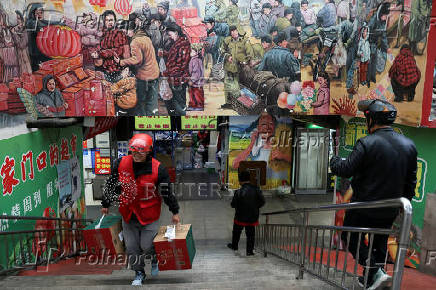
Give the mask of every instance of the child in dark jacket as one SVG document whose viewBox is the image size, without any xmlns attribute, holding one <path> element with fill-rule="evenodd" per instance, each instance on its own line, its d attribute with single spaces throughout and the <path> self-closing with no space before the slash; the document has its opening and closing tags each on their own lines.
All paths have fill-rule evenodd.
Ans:
<svg viewBox="0 0 436 290">
<path fill-rule="evenodd" d="M 232 208 L 235 208 L 235 213 L 232 237 L 232 242 L 226 246 L 235 251 L 238 250 L 238 246 L 241 234 L 244 227 L 247 238 L 246 255 L 250 256 L 254 255 L 255 228 L 259 223 L 258 219 L 259 217 L 259 209 L 265 204 L 265 200 L 261 190 L 256 186 L 250 184 L 250 173 L 247 171 L 241 171 L 238 176 L 241 187 L 235 193 L 231 203 Z"/>
</svg>

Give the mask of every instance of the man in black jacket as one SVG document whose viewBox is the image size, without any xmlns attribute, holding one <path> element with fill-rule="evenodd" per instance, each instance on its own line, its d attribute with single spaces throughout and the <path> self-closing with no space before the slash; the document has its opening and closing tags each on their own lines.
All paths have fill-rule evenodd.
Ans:
<svg viewBox="0 0 436 290">
<path fill-rule="evenodd" d="M 231 203 L 232 208 L 235 208 L 235 213 L 232 237 L 232 242 L 227 245 L 231 250 L 237 251 L 240 238 L 243 229 L 245 226 L 245 231 L 247 238 L 246 255 L 250 256 L 254 255 L 255 230 L 255 226 L 259 224 L 258 220 L 259 216 L 259 209 L 265 204 L 265 200 L 261 190 L 256 186 L 250 184 L 250 173 L 247 171 L 241 171 L 238 176 L 241 187 L 235 193 Z"/>
<path fill-rule="evenodd" d="M 417 162 L 417 151 L 413 141 L 394 131 L 390 126 L 395 120 L 397 111 L 393 105 L 383 100 L 367 100 L 359 102 L 358 107 L 365 114 L 369 135 L 358 140 L 349 156 L 345 160 L 335 155 L 330 162 L 330 167 L 333 173 L 338 176 L 348 178 L 352 177 L 351 185 L 353 190 L 352 202 L 373 201 L 385 199 L 405 197 L 411 200 L 415 194 Z M 389 208 L 371 209 L 347 210 L 343 226 L 379 228 L 390 228 L 398 213 L 398 209 Z M 369 263 L 369 270 L 368 281 L 369 289 L 375 289 L 382 286 L 392 278 L 383 269 L 386 256 L 388 235 L 374 235 L 373 246 Z M 364 243 L 365 235 L 361 234 L 360 248 L 357 250 L 358 238 L 358 233 L 350 233 L 349 250 L 355 258 L 359 249 L 359 264 L 366 266 L 366 261 L 369 256 L 369 247 Z M 346 243 L 347 233 L 343 232 L 342 238 Z M 363 285 L 363 277 L 359 277 L 359 282 Z"/>
</svg>

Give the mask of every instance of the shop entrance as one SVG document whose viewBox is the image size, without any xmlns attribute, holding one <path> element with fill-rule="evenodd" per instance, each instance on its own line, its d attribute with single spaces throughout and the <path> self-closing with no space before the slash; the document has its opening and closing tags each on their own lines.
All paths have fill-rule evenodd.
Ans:
<svg viewBox="0 0 436 290">
<path fill-rule="evenodd" d="M 329 150 L 329 129 L 317 129 L 297 128 L 296 137 L 298 141 L 295 148 L 294 169 L 294 176 L 295 194 L 325 194 L 327 190 L 328 162 Z"/>
<path fill-rule="evenodd" d="M 172 131 L 169 132 L 154 132 L 155 140 L 155 155 L 158 160 L 166 166 L 173 180 L 171 180 L 174 184 L 174 192 L 179 200 L 216 199 L 220 198 L 218 188 L 219 176 L 215 169 L 217 131 L 182 131 L 178 132 Z"/>
</svg>

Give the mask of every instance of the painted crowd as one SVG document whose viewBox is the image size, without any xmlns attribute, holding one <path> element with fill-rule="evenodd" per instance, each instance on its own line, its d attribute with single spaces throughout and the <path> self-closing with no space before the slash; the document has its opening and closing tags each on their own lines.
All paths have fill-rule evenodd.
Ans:
<svg viewBox="0 0 436 290">
<path fill-rule="evenodd" d="M 390 0 L 238 0 L 184 0 L 180 1 L 76 0 L 57 1 L 47 0 L 42 3 L 20 0 L 10 0 L 24 5 L 22 11 L 0 7 L 0 98 L 5 104 L 0 109 L 12 113 L 28 112 L 37 117 L 111 115 L 176 115 L 216 113 L 222 115 L 249 115 L 258 114 L 266 109 L 273 113 L 313 114 L 318 115 L 334 114 L 357 115 L 357 101 L 367 98 L 380 98 L 398 103 L 400 111 L 421 106 L 431 0 L 404 1 Z M 404 123 L 412 122 L 421 115 L 419 110 L 407 117 Z M 414 103 L 410 108 L 399 103 Z"/>
</svg>

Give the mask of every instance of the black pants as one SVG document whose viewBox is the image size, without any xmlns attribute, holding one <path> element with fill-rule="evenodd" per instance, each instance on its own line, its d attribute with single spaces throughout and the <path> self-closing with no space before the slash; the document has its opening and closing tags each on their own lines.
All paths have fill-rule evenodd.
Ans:
<svg viewBox="0 0 436 290">
<path fill-rule="evenodd" d="M 347 211 L 344 220 L 344 226 L 378 228 L 387 229 L 391 227 L 396 216 L 385 218 L 372 218 L 366 214 L 364 215 L 355 211 Z M 374 237 L 370 260 L 369 261 L 370 270 L 369 275 L 370 278 L 377 272 L 378 268 L 383 267 L 386 258 L 387 250 L 387 245 L 388 235 L 376 235 Z M 350 237 L 349 245 L 348 249 L 355 259 L 359 249 L 359 264 L 365 267 L 366 266 L 366 262 L 369 256 L 369 248 L 370 244 L 368 240 L 368 246 L 364 243 L 365 237 L 364 233 L 361 236 L 360 247 L 357 249 L 359 234 L 351 232 Z M 347 242 L 347 236 L 348 232 L 342 232 L 342 239 L 346 245 Z"/>
<path fill-rule="evenodd" d="M 415 83 L 409 86 L 405 87 L 398 83 L 395 79 L 391 79 L 391 83 L 392 87 L 395 97 L 394 101 L 398 102 L 402 102 L 405 94 L 407 97 L 407 101 L 411 102 L 412 101 L 414 100 L 415 94 L 415 90 L 418 83 L 418 82 Z"/>
<path fill-rule="evenodd" d="M 247 253 L 252 253 L 254 249 L 255 235 L 255 227 L 253 226 L 241 226 L 234 223 L 233 227 L 232 238 L 232 245 L 233 249 L 237 250 L 241 234 L 244 227 L 245 227 L 245 231 L 247 239 L 247 243 L 246 250 Z"/>
</svg>

